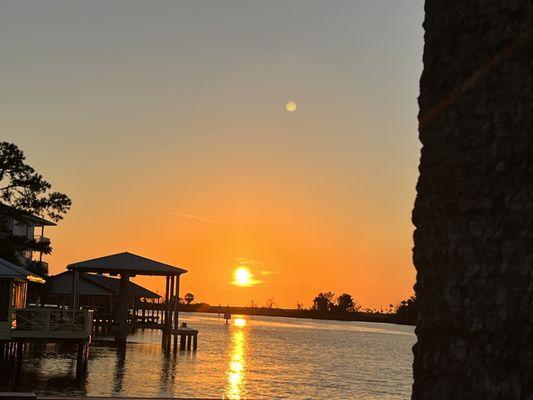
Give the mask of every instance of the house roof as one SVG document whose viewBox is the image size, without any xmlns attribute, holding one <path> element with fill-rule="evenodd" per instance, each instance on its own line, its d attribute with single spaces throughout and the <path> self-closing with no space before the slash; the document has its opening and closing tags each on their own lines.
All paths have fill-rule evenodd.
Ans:
<svg viewBox="0 0 533 400">
<path fill-rule="evenodd" d="M 91 272 L 117 274 L 128 272 L 133 275 L 145 275 L 164 276 L 179 275 L 187 272 L 186 270 L 153 260 L 127 252 L 121 253 L 69 264 L 67 267 L 68 270 L 77 270 L 81 272 Z"/>
<path fill-rule="evenodd" d="M 0 258 L 0 278 L 16 279 L 20 279 L 27 280 L 44 284 L 45 280 L 36 275 L 31 273 L 25 269 L 14 264 L 4 259 Z"/>
<path fill-rule="evenodd" d="M 79 285 L 78 290 L 81 295 L 95 295 L 118 296 L 120 283 L 120 279 L 110 277 L 106 276 L 87 273 L 80 273 Z M 49 286 L 48 293 L 69 294 L 72 292 L 72 283 L 73 275 L 72 271 L 65 271 L 65 272 L 52 276 L 48 280 Z M 141 286 L 129 281 L 127 291 L 128 297 L 145 298 L 159 298 L 159 295 Z"/>
<path fill-rule="evenodd" d="M 120 279 L 116 278 L 107 277 L 102 275 L 91 274 L 83 274 L 83 277 L 95 283 L 106 287 L 111 290 L 118 296 L 120 284 Z M 129 281 L 127 291 L 128 297 L 147 298 L 158 298 L 161 296 L 156 293 L 149 290 L 133 282 Z"/>
<path fill-rule="evenodd" d="M 47 287 L 46 289 L 47 293 L 58 294 L 64 294 L 69 295 L 72 293 L 73 281 L 73 271 L 65 271 L 65 272 L 55 275 L 49 277 L 47 281 Z M 86 274 L 82 273 L 80 276 L 78 284 L 78 293 L 83 295 L 94 296 L 114 296 L 115 294 L 110 288 L 97 284 L 89 279 L 85 279 Z"/>
<path fill-rule="evenodd" d="M 0 203 L 0 212 L 5 215 L 13 218 L 19 221 L 32 224 L 38 226 L 56 226 L 56 223 L 52 222 L 30 213 L 2 203 Z"/>
</svg>

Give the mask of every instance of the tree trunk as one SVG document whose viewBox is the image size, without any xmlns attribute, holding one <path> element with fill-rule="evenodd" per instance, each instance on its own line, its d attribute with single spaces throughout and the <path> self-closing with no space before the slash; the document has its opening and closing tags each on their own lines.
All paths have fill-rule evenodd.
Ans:
<svg viewBox="0 0 533 400">
<path fill-rule="evenodd" d="M 531 164 L 533 125 L 533 2 L 524 0 L 426 0 L 424 70 L 420 85 L 419 136 L 423 144 L 413 221 L 416 227 L 415 235 L 414 260 L 417 271 L 416 293 L 419 301 L 420 314 L 416 332 L 419 340 L 415 347 L 413 400 L 466 399 L 533 399 L 533 169 Z"/>
</svg>

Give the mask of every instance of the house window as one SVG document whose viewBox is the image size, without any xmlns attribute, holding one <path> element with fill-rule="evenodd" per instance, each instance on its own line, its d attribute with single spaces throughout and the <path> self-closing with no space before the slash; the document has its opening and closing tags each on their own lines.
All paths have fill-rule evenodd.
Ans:
<svg viewBox="0 0 533 400">
<path fill-rule="evenodd" d="M 26 292 L 26 283 L 24 282 L 19 282 L 14 284 L 13 287 L 12 308 L 14 309 L 23 308 L 26 304 L 26 300 L 25 296 Z"/>
</svg>

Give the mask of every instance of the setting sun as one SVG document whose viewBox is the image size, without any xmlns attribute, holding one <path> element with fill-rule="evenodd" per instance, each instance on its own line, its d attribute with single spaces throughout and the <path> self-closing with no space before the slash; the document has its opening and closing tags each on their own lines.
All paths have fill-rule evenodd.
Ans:
<svg viewBox="0 0 533 400">
<path fill-rule="evenodd" d="M 255 282 L 252 274 L 247 267 L 238 267 L 234 272 L 234 279 L 232 283 L 235 285 L 244 287 L 253 285 Z"/>
</svg>

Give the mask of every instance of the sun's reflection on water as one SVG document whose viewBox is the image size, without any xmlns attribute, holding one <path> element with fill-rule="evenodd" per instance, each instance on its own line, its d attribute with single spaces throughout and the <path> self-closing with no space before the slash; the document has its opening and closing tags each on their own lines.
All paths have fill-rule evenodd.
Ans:
<svg viewBox="0 0 533 400">
<path fill-rule="evenodd" d="M 229 399 L 241 399 L 246 378 L 245 364 L 246 348 L 246 332 L 244 328 L 246 327 L 246 320 L 240 316 L 234 319 L 234 328 L 232 332 L 232 339 L 231 358 L 228 366 L 227 379 L 227 384 L 225 392 L 225 397 Z"/>
</svg>

